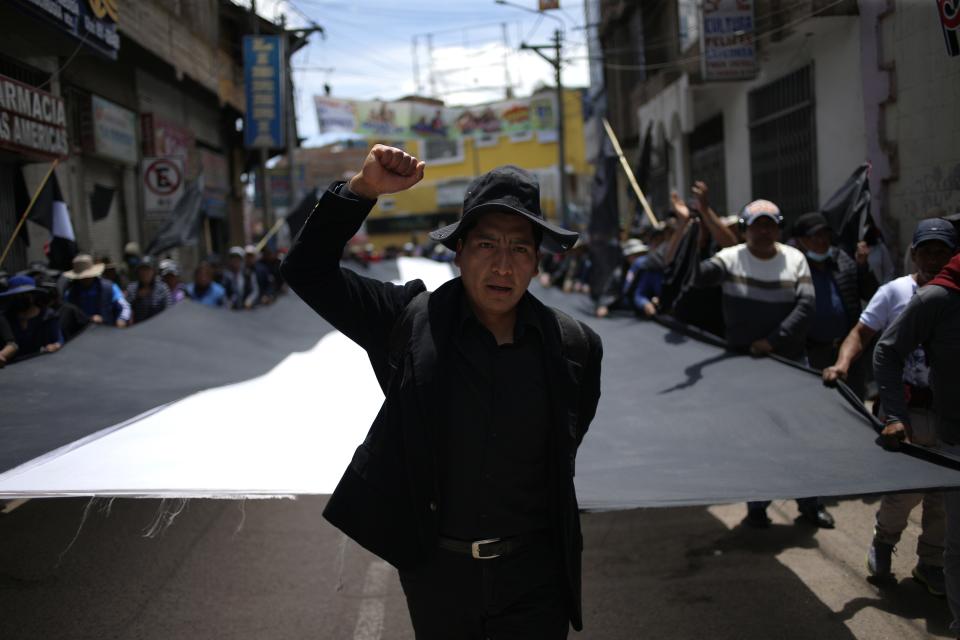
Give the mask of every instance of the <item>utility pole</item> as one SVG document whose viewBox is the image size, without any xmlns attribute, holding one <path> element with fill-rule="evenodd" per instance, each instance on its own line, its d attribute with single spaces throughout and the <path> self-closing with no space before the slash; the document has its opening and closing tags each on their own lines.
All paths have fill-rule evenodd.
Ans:
<svg viewBox="0 0 960 640">
<path fill-rule="evenodd" d="M 510 75 L 508 54 L 509 50 L 509 43 L 507 23 L 501 23 L 503 45 L 504 49 L 503 61 L 505 77 L 505 99 L 511 99 L 514 97 L 513 92 L 513 87 Z"/>
<path fill-rule="evenodd" d="M 412 38 L 412 62 L 415 85 L 417 95 L 422 95 L 423 91 L 420 75 L 418 56 L 418 36 L 414 35 Z"/>
<path fill-rule="evenodd" d="M 427 34 L 428 69 L 429 73 L 430 96 L 436 98 L 437 94 L 436 81 L 433 64 L 433 41 L 432 34 Z"/>
<path fill-rule="evenodd" d="M 282 14 L 280 23 L 284 40 L 285 72 L 286 82 L 284 90 L 287 98 L 285 111 L 286 127 L 285 126 L 288 165 L 289 195 L 287 214 L 296 206 L 299 198 L 299 190 L 295 152 L 298 147 L 298 143 L 295 122 L 296 113 L 294 101 L 292 66 L 292 56 L 306 45 L 311 34 L 318 32 L 323 36 L 325 32 L 322 27 L 314 23 L 309 27 L 300 29 L 286 30 L 286 17 Z"/>
<path fill-rule="evenodd" d="M 261 184 L 262 188 L 262 212 L 261 221 L 263 228 L 263 232 L 265 235 L 272 225 L 272 199 L 270 186 L 267 173 L 268 150 L 263 147 L 259 147 L 259 159 Z M 256 0 L 251 0 L 250 12 L 252 23 L 252 30 L 254 35 L 260 35 L 259 20 L 256 11 Z M 250 114 L 247 114 L 249 120 Z"/>
<path fill-rule="evenodd" d="M 529 45 L 522 42 L 520 48 L 524 50 L 532 50 L 554 68 L 555 74 L 557 109 L 558 153 L 559 201 L 560 217 L 565 227 L 569 227 L 569 212 L 567 206 L 566 187 L 565 134 L 564 95 L 561 75 L 562 65 L 562 32 L 558 29 L 554 31 L 553 45 Z M 544 49 L 553 49 L 553 58 L 540 51 Z"/>
</svg>

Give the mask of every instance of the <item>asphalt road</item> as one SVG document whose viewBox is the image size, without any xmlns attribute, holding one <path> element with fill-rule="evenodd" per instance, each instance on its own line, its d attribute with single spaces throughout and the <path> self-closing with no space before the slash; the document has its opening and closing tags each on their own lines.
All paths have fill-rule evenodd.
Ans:
<svg viewBox="0 0 960 640">
<path fill-rule="evenodd" d="M 413 638 L 396 572 L 343 537 L 320 517 L 325 498 L 305 498 L 297 500 L 161 502 L 157 500 L 90 501 L 83 499 L 34 500 L 0 517 L 0 638 L 168 639 L 173 638 L 402 640 Z M 899 582 L 879 586 L 867 582 L 864 559 L 877 499 L 850 499 L 830 507 L 839 522 L 836 531 L 819 531 L 792 522 L 797 510 L 792 502 L 775 502 L 770 511 L 775 526 L 763 532 L 738 527 L 744 506 L 641 510 L 585 515 L 584 595 L 585 631 L 570 637 L 597 639 L 671 638 L 768 639 L 773 638 L 898 639 L 945 637 L 949 617 L 945 601 L 930 596 L 908 576 L 915 558 L 917 511 L 894 559 Z M 156 537 L 143 537 L 160 514 L 180 512 Z"/>
</svg>

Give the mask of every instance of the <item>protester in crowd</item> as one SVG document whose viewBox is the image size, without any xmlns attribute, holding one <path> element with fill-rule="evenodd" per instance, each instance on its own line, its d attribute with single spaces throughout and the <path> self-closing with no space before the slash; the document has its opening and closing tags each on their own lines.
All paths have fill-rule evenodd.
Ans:
<svg viewBox="0 0 960 640">
<path fill-rule="evenodd" d="M 232 309 L 251 309 L 260 301 L 260 291 L 256 275 L 253 271 L 245 265 L 245 259 L 246 253 L 243 248 L 236 246 L 231 248 L 228 255 L 226 268 L 223 273 L 223 283 L 227 298 L 227 304 Z"/>
<path fill-rule="evenodd" d="M 882 234 L 876 226 L 870 226 L 866 233 L 863 241 L 868 249 L 868 255 L 867 260 L 869 268 L 874 277 L 879 284 L 884 284 L 894 279 L 896 272 L 895 263 L 883 239 Z"/>
<path fill-rule="evenodd" d="M 160 313 L 173 304 L 170 290 L 157 274 L 154 257 L 150 256 L 143 256 L 137 265 L 135 273 L 135 280 L 128 285 L 126 292 L 126 297 L 133 310 L 133 321 L 139 323 L 144 321 Z"/>
<path fill-rule="evenodd" d="M 697 252 L 701 261 L 708 259 L 721 249 L 739 244 L 740 240 L 736 232 L 730 229 L 729 220 L 720 218 L 709 203 L 709 187 L 704 181 L 696 181 L 691 189 L 694 199 L 689 205 L 675 193 L 671 194 L 671 212 L 679 225 L 686 227 L 684 221 L 695 216 L 701 223 L 706 233 L 699 233 Z M 687 290 L 673 305 L 672 313 L 677 319 L 715 335 L 722 336 L 726 330 L 722 312 L 723 300 L 721 286 L 701 286 Z M 675 233 L 671 243 L 673 247 L 682 240 L 684 233 L 679 229 Z"/>
<path fill-rule="evenodd" d="M 816 309 L 807 334 L 806 355 L 810 366 L 819 370 L 829 367 L 836 361 L 841 343 L 858 321 L 861 309 L 861 300 L 870 299 L 877 290 L 878 284 L 871 272 L 868 263 L 869 249 L 865 243 L 858 249 L 855 261 L 842 250 L 831 245 L 833 235 L 827 219 L 820 212 L 811 212 L 798 217 L 792 230 L 800 249 L 804 251 L 811 274 L 816 296 Z M 861 367 L 854 365 L 848 373 L 847 383 L 858 396 L 863 397 L 865 376 Z"/>
<path fill-rule="evenodd" d="M 953 456 L 960 455 L 960 313 L 960 254 L 956 253 L 955 231 L 951 237 L 941 225 L 940 232 L 944 244 L 953 239 L 953 256 L 941 272 L 915 294 L 902 312 L 883 333 L 874 355 L 874 368 L 886 417 L 881 436 L 889 446 L 897 446 L 898 442 L 925 438 L 921 433 L 929 429 L 929 422 L 913 422 L 909 399 L 904 392 L 903 382 L 908 363 L 918 346 L 922 345 L 930 371 L 929 381 L 932 392 L 932 414 L 938 447 Z M 954 619 L 950 627 L 954 634 L 960 636 L 960 491 L 954 489 L 943 493 L 945 516 L 944 588 Z M 914 571 L 913 575 L 935 593 L 938 589 L 935 571 Z M 938 223 L 925 220 L 927 233 L 932 233 Z M 945 250 L 935 245 L 932 249 Z"/>
<path fill-rule="evenodd" d="M 888 328 L 907 306 L 916 293 L 941 271 L 960 245 L 955 229 L 943 219 L 922 220 L 916 227 L 911 245 L 912 262 L 918 270 L 881 286 L 862 313 L 858 322 L 844 340 L 835 363 L 823 370 L 823 380 L 828 384 L 847 379 L 851 366 L 868 347 L 876 335 Z M 868 568 L 871 574 L 881 577 L 890 577 L 893 550 L 907 525 L 909 513 L 919 504 L 923 504 L 922 530 L 917 547 L 918 562 L 913 573 L 933 592 L 943 594 L 943 554 L 945 521 L 942 492 L 890 494 L 883 496 L 877 515 L 873 541 L 868 553 Z M 922 347 L 918 347 L 904 358 L 902 383 L 914 444 L 930 447 L 936 446 L 937 442 L 927 360 Z M 880 415 L 886 415 L 881 406 Z"/>
<path fill-rule="evenodd" d="M 642 317 L 651 318 L 659 312 L 660 297 L 663 279 L 663 261 L 661 255 L 655 252 L 649 252 L 636 260 L 631 266 L 624 283 L 624 296 L 630 300 L 630 305 L 637 315 Z"/>
<path fill-rule="evenodd" d="M 96 257 L 94 261 L 95 263 L 104 265 L 104 270 L 101 277 L 117 284 L 124 288 L 126 280 L 121 277 L 116 264 L 112 263 L 109 256 L 102 255 Z"/>
<path fill-rule="evenodd" d="M 136 267 L 142 257 L 142 253 L 139 243 L 131 241 L 126 243 L 123 251 L 122 262 L 118 270 L 120 278 L 118 283 L 123 290 L 135 276 Z"/>
<path fill-rule="evenodd" d="M 52 353 L 60 349 L 64 341 L 60 328 L 58 316 L 55 312 L 38 303 L 38 297 L 41 293 L 32 277 L 25 275 L 19 275 L 9 279 L 9 288 L 0 294 L 0 303 L 4 303 L 5 311 L 0 319 L 0 367 L 14 361 L 14 360 L 39 353 Z"/>
<path fill-rule="evenodd" d="M 268 245 L 261 250 L 260 262 L 266 270 L 273 288 L 272 295 L 275 298 L 285 291 L 285 284 L 280 271 L 280 267 L 282 260 L 278 252 Z"/>
<path fill-rule="evenodd" d="M 179 267 L 176 261 L 168 258 L 160 261 L 158 266 L 160 278 L 170 291 L 171 299 L 171 304 L 176 304 L 184 300 L 187 296 L 185 287 L 179 278 Z"/>
<path fill-rule="evenodd" d="M 653 305 L 648 299 L 641 307 L 634 307 L 634 295 L 640 280 L 637 276 L 645 273 L 646 257 L 649 251 L 649 247 L 637 238 L 629 238 L 622 247 L 623 259 L 622 264 L 617 266 L 608 278 L 597 301 L 595 315 L 599 318 L 605 318 L 612 310 L 625 309 L 634 310 L 644 313 L 648 312 L 645 305 Z M 642 261 L 643 267 L 635 270 L 634 266 Z M 653 312 L 647 315 L 653 315 L 656 311 L 654 307 Z"/>
<path fill-rule="evenodd" d="M 255 276 L 259 292 L 259 296 L 258 301 L 260 305 L 266 305 L 271 304 L 275 296 L 274 283 L 272 275 L 266 265 L 258 259 L 258 251 L 254 245 L 247 245 L 244 250 L 245 255 L 244 259 L 245 263 L 245 268 L 251 270 Z"/>
<path fill-rule="evenodd" d="M 68 282 L 62 300 L 79 308 L 94 324 L 105 324 L 109 326 L 125 327 L 130 323 L 132 315 L 131 308 L 119 286 L 115 283 L 100 277 L 104 269 L 104 264 L 94 264 L 92 257 L 87 254 L 78 254 L 73 260 L 73 269 L 62 274 Z"/>
<path fill-rule="evenodd" d="M 63 301 L 58 283 L 63 276 L 60 272 L 49 268 L 43 263 L 32 263 L 25 274 L 34 278 L 37 289 L 33 296 L 35 301 L 40 307 L 49 309 L 55 313 L 59 318 L 61 332 L 65 341 L 69 341 L 83 330 L 90 322 L 90 318 L 76 305 Z"/>
<path fill-rule="evenodd" d="M 774 354 L 803 363 L 807 331 L 815 311 L 815 294 L 807 261 L 801 252 L 779 242 L 783 219 L 778 207 L 768 200 L 756 200 L 745 206 L 741 215 L 746 243 L 724 248 L 711 258 L 694 263 L 693 286 L 722 286 L 722 312 L 726 327 L 726 340 L 732 348 L 748 350 L 754 357 Z M 816 496 L 797 499 L 802 519 L 819 527 L 832 528 L 835 522 Z M 748 514 L 744 523 L 756 527 L 767 527 L 771 523 L 765 511 L 770 502 L 748 502 Z M 675 211 L 682 224 L 678 237 L 682 235 L 690 222 L 690 213 L 674 193 Z M 668 254 L 668 263 L 673 261 L 679 243 L 676 238 Z"/>
<path fill-rule="evenodd" d="M 194 282 L 187 285 L 186 290 L 187 295 L 193 300 L 204 305 L 215 307 L 220 307 L 224 305 L 226 297 L 225 291 L 223 286 L 214 280 L 214 274 L 212 266 L 206 262 L 201 262 L 196 268 L 194 274 Z"/>
</svg>

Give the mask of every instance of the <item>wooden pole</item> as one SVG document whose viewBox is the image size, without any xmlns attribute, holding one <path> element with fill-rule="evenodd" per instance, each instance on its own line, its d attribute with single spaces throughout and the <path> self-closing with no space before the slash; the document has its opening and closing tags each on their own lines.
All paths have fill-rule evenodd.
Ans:
<svg viewBox="0 0 960 640">
<path fill-rule="evenodd" d="M 287 220 L 284 218 L 279 218 L 270 229 L 268 233 L 263 236 L 256 246 L 257 253 L 259 253 L 267 243 L 280 229 Z"/>
<path fill-rule="evenodd" d="M 636 196 L 640 202 L 645 213 L 650 223 L 655 229 L 662 227 L 662 223 L 655 216 L 645 196 L 639 186 L 632 170 L 624 155 L 618 140 L 605 116 L 602 120 L 607 135 L 614 147 L 619 159 L 621 165 Z"/>
<path fill-rule="evenodd" d="M 56 158 L 45 176 L 36 190 L 26 209 L 23 213 L 0 258 L 0 265 L 2 265 L 11 249 L 15 239 L 25 223 L 40 194 L 44 188 L 53 172 L 59 163 L 59 158 Z"/>
</svg>

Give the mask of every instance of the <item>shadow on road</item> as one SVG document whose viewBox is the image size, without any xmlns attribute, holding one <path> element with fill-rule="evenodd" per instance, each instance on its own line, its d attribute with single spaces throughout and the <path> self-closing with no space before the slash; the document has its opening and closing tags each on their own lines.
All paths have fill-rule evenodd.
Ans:
<svg viewBox="0 0 960 640">
<path fill-rule="evenodd" d="M 849 639 L 854 637 L 839 617 L 814 596 L 794 573 L 776 560 L 775 554 L 788 547 L 817 547 L 813 528 L 799 524 L 794 526 L 776 525 L 761 531 L 742 526 L 729 530 L 703 508 L 637 510 L 586 515 L 583 520 L 585 544 L 584 563 L 584 638 L 703 638 L 739 640 L 785 638 Z"/>
</svg>

